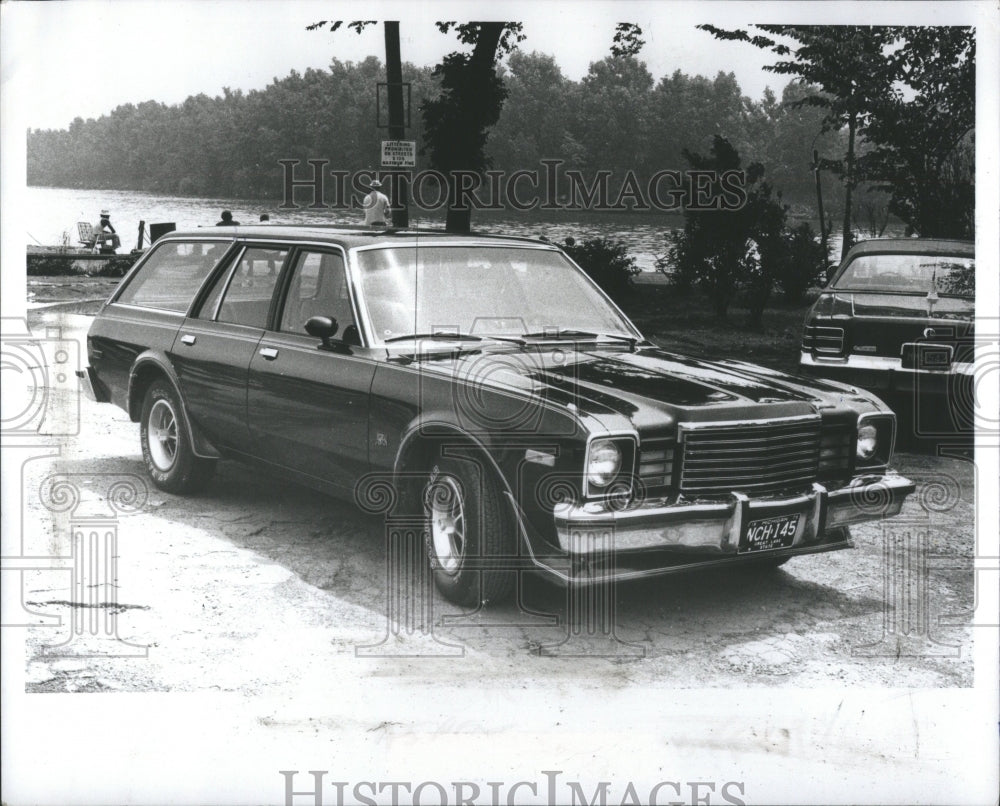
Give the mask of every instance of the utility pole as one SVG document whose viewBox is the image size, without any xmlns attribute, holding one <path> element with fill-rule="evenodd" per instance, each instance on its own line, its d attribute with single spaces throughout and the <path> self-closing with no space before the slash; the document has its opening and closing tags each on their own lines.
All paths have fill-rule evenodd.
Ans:
<svg viewBox="0 0 1000 806">
<path fill-rule="evenodd" d="M 825 260 L 827 265 L 826 275 L 828 280 L 831 271 L 829 258 L 827 236 L 822 196 L 820 172 L 820 163 L 818 155 L 818 150 L 813 149 L 813 170 L 814 174 L 820 227 L 821 243 Z"/>
<path fill-rule="evenodd" d="M 390 140 L 405 140 L 405 125 L 399 31 L 399 21 L 385 21 L 384 26 L 389 121 L 388 134 Z M 405 228 L 409 227 L 408 204 L 408 188 L 405 178 L 397 173 L 391 186 L 391 200 L 393 223 L 394 228 Z"/>
</svg>

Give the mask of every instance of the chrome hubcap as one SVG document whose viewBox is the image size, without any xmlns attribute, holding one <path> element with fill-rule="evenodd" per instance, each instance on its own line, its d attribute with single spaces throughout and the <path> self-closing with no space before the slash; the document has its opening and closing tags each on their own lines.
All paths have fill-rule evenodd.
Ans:
<svg viewBox="0 0 1000 806">
<path fill-rule="evenodd" d="M 434 554 L 441 569 L 451 575 L 458 574 L 466 545 L 465 534 L 466 524 L 461 492 L 455 480 L 451 477 L 443 476 L 435 480 L 428 489 L 428 502 L 432 543 Z"/>
<path fill-rule="evenodd" d="M 170 403 L 163 399 L 159 399 L 151 408 L 147 429 L 149 454 L 154 465 L 161 471 L 169 471 L 172 467 L 176 458 L 177 444 L 177 419 Z"/>
</svg>

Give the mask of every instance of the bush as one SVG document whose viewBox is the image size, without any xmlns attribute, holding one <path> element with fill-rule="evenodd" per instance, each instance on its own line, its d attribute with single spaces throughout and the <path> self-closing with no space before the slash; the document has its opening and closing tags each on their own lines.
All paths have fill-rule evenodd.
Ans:
<svg viewBox="0 0 1000 806">
<path fill-rule="evenodd" d="M 687 295 L 692 291 L 698 280 L 697 265 L 690 252 L 684 230 L 671 231 L 666 234 L 667 246 L 666 254 L 658 257 L 655 262 L 656 270 L 665 275 L 671 288 L 680 295 Z"/>
<path fill-rule="evenodd" d="M 624 242 L 602 237 L 587 239 L 578 244 L 571 238 L 567 238 L 562 248 L 610 297 L 618 301 L 632 286 L 632 278 L 641 271 L 633 257 L 628 254 L 627 247 Z"/>
<path fill-rule="evenodd" d="M 659 269 L 669 273 L 672 285 L 679 290 L 699 289 L 709 297 L 718 316 L 723 319 L 731 305 L 739 304 L 749 309 L 751 325 L 758 327 L 774 282 L 773 272 L 775 263 L 782 251 L 782 235 L 787 209 L 763 177 L 763 166 L 752 162 L 743 173 L 743 204 L 736 205 L 729 197 L 720 177 L 741 169 L 741 156 L 728 140 L 716 134 L 709 155 L 704 156 L 685 150 L 685 157 L 693 168 L 713 172 L 714 176 L 708 189 L 712 204 L 685 207 L 683 232 L 670 232 L 667 237 L 667 256 L 656 263 Z"/>
<path fill-rule="evenodd" d="M 786 301 L 792 304 L 804 303 L 806 291 L 826 275 L 827 257 L 822 246 L 816 239 L 816 235 L 809 223 L 804 222 L 785 233 L 783 253 L 776 262 L 775 278 Z"/>
</svg>

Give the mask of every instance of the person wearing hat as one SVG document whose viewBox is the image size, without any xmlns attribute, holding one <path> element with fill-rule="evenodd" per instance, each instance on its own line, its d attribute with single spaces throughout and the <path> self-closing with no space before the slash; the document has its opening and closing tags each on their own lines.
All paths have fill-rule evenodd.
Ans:
<svg viewBox="0 0 1000 806">
<path fill-rule="evenodd" d="M 98 223 L 94 225 L 93 230 L 95 237 L 95 245 L 97 245 L 101 254 L 115 254 L 117 249 L 120 245 L 120 239 L 110 221 L 110 214 L 109 210 L 105 209 L 100 212 L 100 219 Z"/>
<path fill-rule="evenodd" d="M 221 214 L 221 220 L 217 222 L 216 226 L 238 226 L 239 222 L 233 219 L 231 211 L 227 210 L 223 210 Z"/>
<path fill-rule="evenodd" d="M 365 224 L 376 229 L 385 228 L 391 219 L 389 198 L 379 190 L 383 184 L 377 179 L 370 183 L 371 190 L 364 198 L 362 203 L 365 213 Z"/>
</svg>

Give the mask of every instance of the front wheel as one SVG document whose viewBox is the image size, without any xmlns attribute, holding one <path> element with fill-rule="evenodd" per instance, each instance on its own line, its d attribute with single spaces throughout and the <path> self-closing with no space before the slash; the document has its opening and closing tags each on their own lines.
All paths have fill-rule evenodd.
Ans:
<svg viewBox="0 0 1000 806">
<path fill-rule="evenodd" d="M 148 472 L 155 486 L 164 491 L 177 494 L 191 493 L 203 488 L 214 473 L 216 461 L 197 457 L 194 453 L 187 430 L 182 419 L 183 413 L 180 401 L 172 385 L 163 380 L 156 380 L 150 385 L 145 394 L 140 421 L 140 435 L 143 458 Z"/>
<path fill-rule="evenodd" d="M 513 520 L 498 483 L 489 470 L 468 459 L 442 458 L 432 468 L 424 489 L 424 508 L 427 550 L 436 586 L 445 598 L 459 605 L 473 607 L 483 603 L 503 600 L 511 593 L 515 580 L 514 571 L 503 565 L 513 563 L 516 544 Z"/>
</svg>

